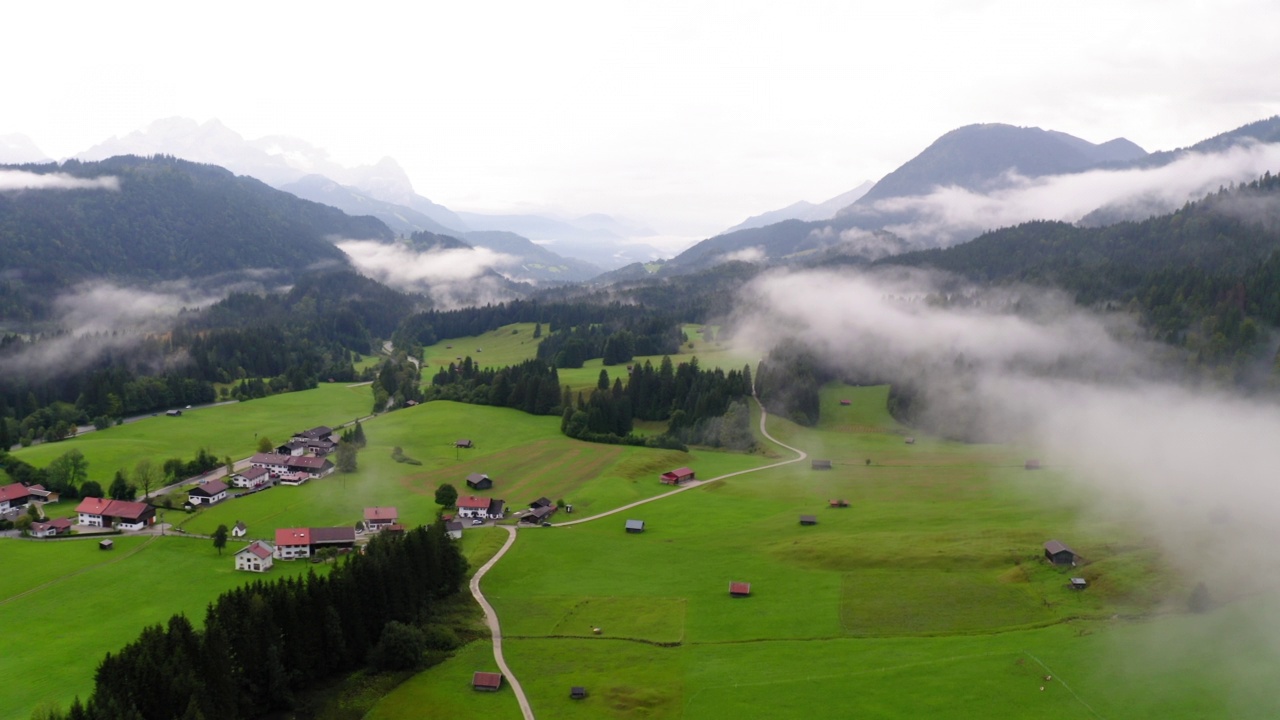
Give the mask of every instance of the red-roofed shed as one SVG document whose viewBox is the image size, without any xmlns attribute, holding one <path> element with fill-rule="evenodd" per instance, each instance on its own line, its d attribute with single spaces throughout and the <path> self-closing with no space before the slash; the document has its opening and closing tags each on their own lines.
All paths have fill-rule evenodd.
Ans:
<svg viewBox="0 0 1280 720">
<path fill-rule="evenodd" d="M 493 692 L 499 690 L 502 684 L 503 678 L 502 673 L 486 672 L 475 672 L 473 676 L 473 689 L 483 691 Z"/>
</svg>

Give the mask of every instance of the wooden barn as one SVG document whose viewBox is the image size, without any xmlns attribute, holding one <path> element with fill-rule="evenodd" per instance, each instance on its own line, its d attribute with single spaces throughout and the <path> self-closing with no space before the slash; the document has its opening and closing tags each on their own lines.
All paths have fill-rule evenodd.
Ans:
<svg viewBox="0 0 1280 720">
<path fill-rule="evenodd" d="M 1044 544 L 1044 554 L 1045 558 L 1055 565 L 1075 565 L 1078 555 L 1068 547 L 1062 543 L 1056 540 L 1050 540 Z"/>
<path fill-rule="evenodd" d="M 99 542 L 98 546 L 100 550 L 109 551 L 114 549 L 114 544 L 112 540 L 108 539 L 104 539 Z"/>
<path fill-rule="evenodd" d="M 572 686 L 570 695 L 571 699 L 579 700 L 584 699 L 588 696 L 585 687 L 579 686 Z"/>
<path fill-rule="evenodd" d="M 470 439 L 459 439 L 455 441 L 455 448 L 463 448 L 470 449 L 474 447 L 473 441 Z"/>
<path fill-rule="evenodd" d="M 501 688 L 503 677 L 501 673 L 487 672 L 475 672 L 473 676 L 473 689 L 478 691 L 495 692 Z"/>
<path fill-rule="evenodd" d="M 815 515 L 801 515 L 799 519 L 800 524 L 807 526 L 816 525 L 818 521 Z"/>
<path fill-rule="evenodd" d="M 642 533 L 645 529 L 645 522 L 642 520 L 632 520 L 628 519 L 625 524 L 625 529 L 627 533 Z"/>
<path fill-rule="evenodd" d="M 694 471 L 687 467 L 683 467 L 675 470 L 664 473 L 660 476 L 660 480 L 663 484 L 678 485 L 696 478 Z"/>
<path fill-rule="evenodd" d="M 815 459 L 811 461 L 811 470 L 832 470 L 832 461 L 823 459 Z"/>
<path fill-rule="evenodd" d="M 474 490 L 487 490 L 493 488 L 493 481 L 487 474 L 477 473 L 471 473 L 466 478 L 466 482 L 467 486 Z"/>
<path fill-rule="evenodd" d="M 732 597 L 746 597 L 751 595 L 751 587 L 750 583 L 744 582 L 730 582 L 729 593 Z"/>
</svg>

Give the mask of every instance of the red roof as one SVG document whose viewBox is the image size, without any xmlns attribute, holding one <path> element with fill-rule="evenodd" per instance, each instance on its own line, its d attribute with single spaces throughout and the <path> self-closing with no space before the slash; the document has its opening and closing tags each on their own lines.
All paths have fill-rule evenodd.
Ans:
<svg viewBox="0 0 1280 720">
<path fill-rule="evenodd" d="M 80 513 L 98 515 L 104 515 L 108 514 L 106 510 L 112 502 L 101 498 L 85 497 L 76 508 L 76 512 Z"/>
<path fill-rule="evenodd" d="M 393 507 L 373 507 L 364 509 L 364 517 L 366 521 L 375 521 L 394 522 L 398 516 L 397 508 Z"/>
<path fill-rule="evenodd" d="M 670 472 L 675 475 L 679 477 L 691 476 L 694 475 L 694 471 L 687 467 L 682 467 Z"/>
<path fill-rule="evenodd" d="M 50 526 L 60 530 L 69 529 L 72 525 L 71 519 L 65 518 L 58 518 L 46 523 Z"/>
<path fill-rule="evenodd" d="M 268 473 L 267 468 L 255 466 L 235 474 L 237 474 L 245 479 L 252 480 L 256 478 Z"/>
<path fill-rule="evenodd" d="M 198 485 L 188 493 L 209 497 L 213 497 L 228 490 L 227 484 L 220 480 L 212 480 L 202 485 Z"/>
<path fill-rule="evenodd" d="M 457 499 L 456 506 L 460 509 L 471 509 L 488 510 L 490 503 L 490 499 L 474 496 L 468 496 Z"/>
<path fill-rule="evenodd" d="M 127 520 L 140 520 L 150 509 L 146 503 L 103 499 L 90 497 L 83 499 L 76 509 L 77 513 L 88 514 L 119 518 Z"/>
<path fill-rule="evenodd" d="M 0 487 L 0 502 L 19 500 L 30 496 L 30 492 L 27 487 L 19 483 L 14 483 Z"/>
<path fill-rule="evenodd" d="M 750 588 L 750 583 L 742 582 L 731 582 L 730 587 L 730 594 L 737 595 L 749 595 L 751 591 Z"/>
<path fill-rule="evenodd" d="M 290 456 L 285 463 L 292 468 L 304 468 L 310 470 L 318 470 L 322 469 L 328 461 L 324 458 L 313 456 Z"/>
<path fill-rule="evenodd" d="M 284 528 L 277 529 L 275 537 L 277 546 L 289 546 L 310 545 L 310 528 Z"/>
<path fill-rule="evenodd" d="M 253 464 L 272 465 L 286 465 L 292 456 L 273 453 L 259 453 L 252 456 L 249 461 Z"/>
<path fill-rule="evenodd" d="M 272 556 L 273 552 L 266 544 L 261 541 L 255 541 L 239 552 L 248 552 L 262 559 L 266 559 Z"/>
<path fill-rule="evenodd" d="M 501 673 L 485 672 L 476 672 L 473 677 L 473 687 L 490 689 L 497 689 L 501 687 L 503 677 Z"/>
</svg>

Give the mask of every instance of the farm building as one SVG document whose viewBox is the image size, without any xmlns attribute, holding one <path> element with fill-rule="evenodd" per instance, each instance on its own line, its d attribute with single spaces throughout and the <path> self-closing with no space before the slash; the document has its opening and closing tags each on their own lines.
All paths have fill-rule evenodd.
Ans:
<svg viewBox="0 0 1280 720">
<path fill-rule="evenodd" d="M 446 535 L 456 540 L 461 540 L 464 525 L 459 521 L 451 521 L 446 521 Z"/>
<path fill-rule="evenodd" d="M 503 519 L 505 511 L 505 505 L 503 500 L 485 498 L 474 496 L 468 496 L 457 499 L 456 503 L 459 517 L 477 519 Z"/>
<path fill-rule="evenodd" d="M 250 458 L 250 462 L 253 467 L 258 467 L 266 469 L 271 475 L 277 477 L 289 471 L 288 463 L 292 456 L 275 453 L 257 453 Z"/>
<path fill-rule="evenodd" d="M 1086 589 L 1088 584 L 1085 578 L 1074 577 L 1070 579 L 1070 586 L 1072 589 L 1081 590 Z"/>
<path fill-rule="evenodd" d="M 31 494 L 29 488 L 19 483 L 13 483 L 0 487 L 0 512 L 4 512 L 9 510 L 27 505 L 31 498 Z"/>
<path fill-rule="evenodd" d="M 1041 464 L 1040 460 L 1036 459 L 1027 459 L 1024 464 L 1024 468 L 1027 470 L 1036 470 L 1041 469 Z"/>
<path fill-rule="evenodd" d="M 844 508 L 849 507 L 849 502 L 844 499 L 829 499 L 829 506 L 833 508 Z"/>
<path fill-rule="evenodd" d="M 501 688 L 503 677 L 501 673 L 485 672 L 476 672 L 473 676 L 473 689 L 481 691 L 492 692 L 496 692 Z"/>
<path fill-rule="evenodd" d="M 470 449 L 474 447 L 473 441 L 469 439 L 460 439 L 455 441 L 455 448 L 461 448 Z"/>
<path fill-rule="evenodd" d="M 269 472 L 265 467 L 255 466 L 233 475 L 231 479 L 232 486 L 239 488 L 251 489 L 256 488 L 269 483 L 271 478 Z"/>
<path fill-rule="evenodd" d="M 553 505 L 552 501 L 544 496 L 539 498 L 528 505 L 531 509 L 535 509 L 552 506 Z"/>
<path fill-rule="evenodd" d="M 331 461 L 317 456 L 301 456 L 297 457 L 289 457 L 286 461 L 287 470 L 295 474 L 304 473 L 312 478 L 324 477 L 332 473 L 335 468 Z"/>
<path fill-rule="evenodd" d="M 59 518 L 46 522 L 33 522 L 29 530 L 32 536 L 37 537 L 51 537 L 62 535 L 69 534 L 72 526 L 71 520 L 64 518 Z"/>
<path fill-rule="evenodd" d="M 687 467 L 683 467 L 675 470 L 664 473 L 660 476 L 660 481 L 664 484 L 678 485 L 696 478 L 694 471 Z"/>
<path fill-rule="evenodd" d="M 276 530 L 274 556 L 278 559 L 292 559 L 312 557 L 325 548 L 349 549 L 355 546 L 355 527 L 331 527 L 329 528 L 282 528 Z"/>
<path fill-rule="evenodd" d="M 27 487 L 32 501 L 44 503 L 56 503 L 60 501 L 60 494 L 55 491 L 49 491 L 39 484 L 34 484 Z"/>
<path fill-rule="evenodd" d="M 815 515 L 801 515 L 799 519 L 801 525 L 816 525 L 818 521 Z"/>
<path fill-rule="evenodd" d="M 327 441 L 331 440 L 333 433 L 333 429 L 327 426 L 318 426 L 296 434 L 292 439 L 304 442 L 316 440 L 323 440 Z"/>
<path fill-rule="evenodd" d="M 238 570 L 254 572 L 265 572 L 271 569 L 274 561 L 274 549 L 270 544 L 263 541 L 256 541 L 235 553 L 235 568 Z"/>
<path fill-rule="evenodd" d="M 122 530 L 139 530 L 155 522 L 155 508 L 145 503 L 103 499 L 90 497 L 83 499 L 77 508 L 78 524 L 82 525 L 106 528 L 115 527 Z"/>
<path fill-rule="evenodd" d="M 625 529 L 627 533 L 642 533 L 645 529 L 645 522 L 642 520 L 632 520 L 628 519 L 625 524 Z"/>
<path fill-rule="evenodd" d="M 173 417 L 179 417 L 183 415 L 182 410 L 173 409 L 175 410 L 170 410 L 166 411 L 166 416 Z"/>
<path fill-rule="evenodd" d="M 1076 553 L 1064 544 L 1056 540 L 1051 540 L 1044 544 L 1044 557 L 1055 565 L 1074 565 L 1078 557 Z"/>
<path fill-rule="evenodd" d="M 557 508 L 554 504 L 534 509 L 530 511 L 520 518 L 522 523 L 540 524 L 546 521 L 550 516 L 556 512 Z"/>
<path fill-rule="evenodd" d="M 369 531 L 377 532 L 397 523 L 398 517 L 398 512 L 396 507 L 371 507 L 364 509 L 364 522 Z"/>
<path fill-rule="evenodd" d="M 744 582 L 730 582 L 729 594 L 733 597 L 748 597 L 751 593 L 751 587 L 750 583 Z"/>
<path fill-rule="evenodd" d="M 212 480 L 204 484 L 195 486 L 188 492 L 188 500 L 193 506 L 206 505 L 211 505 L 227 498 L 228 492 L 228 487 L 226 483 L 220 480 Z"/>
<path fill-rule="evenodd" d="M 811 461 L 811 470 L 832 470 L 832 460 L 816 459 Z"/>
<path fill-rule="evenodd" d="M 231 537 L 244 537 L 247 533 L 247 525 L 242 521 L 237 520 L 231 531 Z"/>
<path fill-rule="evenodd" d="M 572 686 L 570 695 L 571 699 L 579 700 L 587 697 L 587 693 L 585 687 L 579 686 Z"/>
<path fill-rule="evenodd" d="M 114 544 L 112 540 L 108 539 L 103 539 L 98 544 L 99 549 L 105 551 L 109 551 L 114 549 Z"/>
<path fill-rule="evenodd" d="M 471 473 L 466 478 L 466 482 L 467 486 L 474 490 L 487 490 L 493 488 L 493 482 L 487 474 L 477 473 Z"/>
</svg>

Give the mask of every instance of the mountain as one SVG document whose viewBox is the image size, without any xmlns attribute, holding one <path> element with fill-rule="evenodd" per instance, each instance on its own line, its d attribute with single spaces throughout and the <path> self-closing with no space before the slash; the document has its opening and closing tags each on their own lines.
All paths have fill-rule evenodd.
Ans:
<svg viewBox="0 0 1280 720">
<path fill-rule="evenodd" d="M 0 164 L 20 164 L 49 162 L 50 160 L 29 137 L 19 134 L 0 135 Z"/>
<path fill-rule="evenodd" d="M 463 234 L 464 239 L 473 246 L 485 248 L 519 258 L 520 269 L 511 273 L 523 280 L 566 282 L 585 281 L 599 274 L 601 270 L 598 266 L 573 258 L 566 258 L 514 233 L 499 231 L 473 231 Z"/>
<path fill-rule="evenodd" d="M 433 218 L 410 207 L 377 199 L 356 188 L 342 185 L 322 175 L 312 174 L 293 182 L 280 185 L 280 189 L 304 199 L 329 205 L 351 215 L 369 215 L 377 218 L 399 235 L 410 235 L 416 232 L 423 231 L 446 234 L 457 234 L 459 231 L 441 224 Z"/>
<path fill-rule="evenodd" d="M 633 242 L 628 238 L 644 234 L 653 235 L 652 231 L 640 226 L 634 226 L 606 215 L 589 215 L 573 220 L 562 220 L 533 214 L 487 214 L 459 212 L 459 216 L 464 223 L 475 230 L 501 231 L 517 234 L 544 246 L 562 256 L 581 260 L 606 269 L 613 269 L 635 262 L 648 262 L 663 257 L 663 252 L 642 243 Z"/>
<path fill-rule="evenodd" d="M 350 217 L 339 210 L 278 191 L 253 178 L 235 176 L 226 169 L 172 158 L 123 156 L 95 162 L 10 166 L 5 169 L 41 174 L 59 173 L 82 179 L 115 178 L 115 190 L 107 180 L 99 189 L 50 189 L 0 193 L 0 278 L 0 315 L 9 318 L 39 319 L 47 315 L 53 296 L 70 285 L 93 278 L 138 283 L 217 276 L 228 279 L 256 277 L 265 282 L 286 283 L 308 268 L 326 265 L 348 267 L 348 257 L 329 240 L 330 236 L 388 241 L 394 236 L 386 226 L 372 217 Z"/>
<path fill-rule="evenodd" d="M 726 234 L 741 230 L 762 227 L 787 220 L 821 221 L 831 219 L 837 212 L 858 200 L 874 186 L 873 182 L 868 180 L 852 190 L 817 204 L 806 201 L 800 201 L 786 207 L 753 216 L 721 233 Z"/>
<path fill-rule="evenodd" d="M 1077 172 L 1104 164 L 1138 160 L 1147 154 L 1142 148 L 1122 138 L 1097 145 L 1062 132 L 1000 124 L 979 124 L 962 127 L 944 134 L 918 155 L 883 178 L 857 201 L 839 213 L 845 215 L 883 199 L 927 195 L 936 188 L 954 185 L 974 191 L 987 191 L 999 186 L 1011 170 L 1027 178 Z"/>
</svg>

